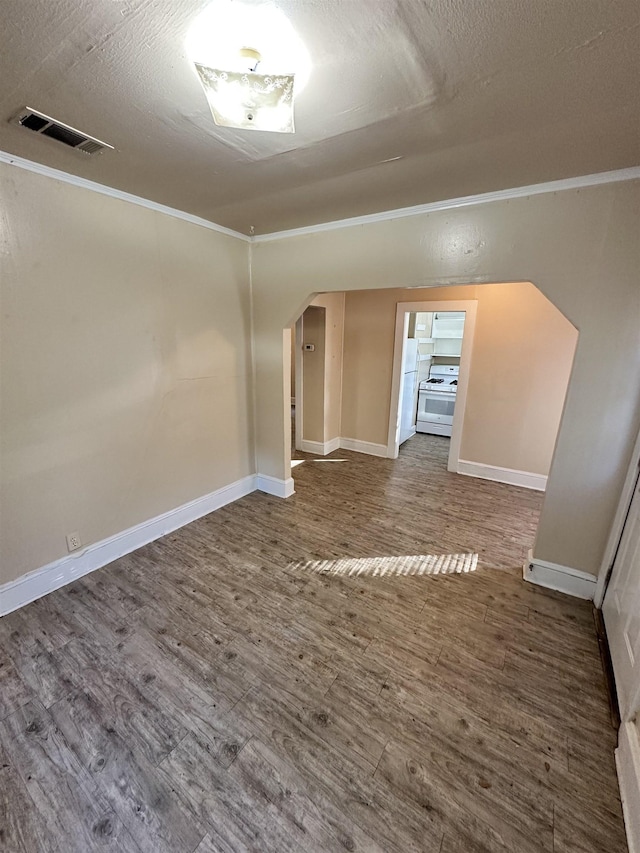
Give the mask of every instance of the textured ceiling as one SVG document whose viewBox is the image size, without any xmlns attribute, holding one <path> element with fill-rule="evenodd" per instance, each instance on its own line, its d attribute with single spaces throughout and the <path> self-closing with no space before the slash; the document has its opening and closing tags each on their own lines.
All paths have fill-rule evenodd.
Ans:
<svg viewBox="0 0 640 853">
<path fill-rule="evenodd" d="M 640 4 L 633 0 L 288 0 L 279 3 L 308 47 L 314 65 L 308 84 L 296 102 L 296 135 L 245 132 L 216 127 L 184 49 L 186 30 L 207 2 L 193 0 L 3 0 L 0 63 L 0 149 L 194 214 L 239 231 L 262 233 L 432 201 L 640 164 Z M 114 145 L 116 150 L 89 157 L 9 123 L 9 119 L 26 104 Z"/>
</svg>

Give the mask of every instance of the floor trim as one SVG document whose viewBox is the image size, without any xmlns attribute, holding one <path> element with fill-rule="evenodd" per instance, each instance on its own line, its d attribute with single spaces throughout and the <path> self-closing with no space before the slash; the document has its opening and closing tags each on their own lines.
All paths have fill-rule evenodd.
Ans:
<svg viewBox="0 0 640 853">
<path fill-rule="evenodd" d="M 616 764 L 623 810 L 629 853 L 640 853 L 640 741 L 637 728 L 632 722 L 624 722 L 619 729 L 619 745 L 615 752 Z"/>
<path fill-rule="evenodd" d="M 328 441 L 324 442 L 308 440 L 302 439 L 300 451 L 324 456 L 339 449 L 341 445 L 341 439 L 337 437 Z"/>
<path fill-rule="evenodd" d="M 594 575 L 568 567 L 534 558 L 530 549 L 527 561 L 523 567 L 523 577 L 525 581 L 550 589 L 562 592 L 572 596 L 588 600 L 593 600 L 595 592 L 597 579 Z"/>
<path fill-rule="evenodd" d="M 500 467 L 459 459 L 457 469 L 457 473 L 508 484 L 539 491 L 546 491 L 547 476 L 514 469 Z"/>
<path fill-rule="evenodd" d="M 388 450 L 387 445 L 374 443 L 350 438 L 342 438 L 340 440 L 339 448 L 349 450 L 379 457 L 388 458 Z"/>
<path fill-rule="evenodd" d="M 320 455 L 326 455 L 327 451 L 326 451 L 324 442 L 303 439 L 300 443 L 300 451 L 302 452 Z"/>
<path fill-rule="evenodd" d="M 217 490 L 91 545 L 78 552 L 64 557 L 0 586 L 0 616 L 4 616 L 49 593 L 133 551 L 252 492 L 258 488 L 255 475 L 250 475 Z"/>
<path fill-rule="evenodd" d="M 290 477 L 285 480 L 268 475 L 257 474 L 256 477 L 256 489 L 265 493 L 282 498 L 287 498 L 291 496 L 295 493 L 294 480 Z"/>
</svg>

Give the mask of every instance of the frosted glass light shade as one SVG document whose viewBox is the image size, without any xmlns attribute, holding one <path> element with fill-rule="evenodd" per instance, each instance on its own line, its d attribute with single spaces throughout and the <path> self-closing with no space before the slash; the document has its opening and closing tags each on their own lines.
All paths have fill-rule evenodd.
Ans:
<svg viewBox="0 0 640 853">
<path fill-rule="evenodd" d="M 248 129 L 286 133 L 294 133 L 293 98 L 294 75 L 261 74 L 253 71 L 238 72 L 221 70 L 194 63 L 205 92 L 216 125 L 242 129 Z"/>
</svg>

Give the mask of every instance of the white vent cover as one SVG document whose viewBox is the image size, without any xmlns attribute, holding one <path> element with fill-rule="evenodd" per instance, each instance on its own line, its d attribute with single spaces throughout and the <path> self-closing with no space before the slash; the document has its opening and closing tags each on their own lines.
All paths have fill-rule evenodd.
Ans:
<svg viewBox="0 0 640 853">
<path fill-rule="evenodd" d="M 114 150 L 112 146 L 91 136 L 54 119 L 29 107 L 24 107 L 13 120 L 13 122 L 32 131 L 56 140 L 70 147 L 88 154 L 94 154 L 106 149 Z"/>
</svg>

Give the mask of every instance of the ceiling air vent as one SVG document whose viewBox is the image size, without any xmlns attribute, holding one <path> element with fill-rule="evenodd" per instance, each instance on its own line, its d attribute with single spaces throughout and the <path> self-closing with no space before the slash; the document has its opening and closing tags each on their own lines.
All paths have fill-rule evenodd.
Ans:
<svg viewBox="0 0 640 853">
<path fill-rule="evenodd" d="M 88 154 L 94 154 L 105 149 L 114 150 L 112 146 L 35 110 L 26 107 L 12 120 L 17 124 L 42 135 L 52 138 L 70 147 Z"/>
</svg>

